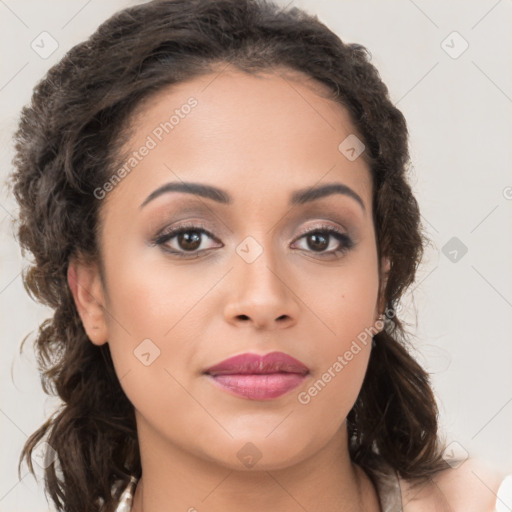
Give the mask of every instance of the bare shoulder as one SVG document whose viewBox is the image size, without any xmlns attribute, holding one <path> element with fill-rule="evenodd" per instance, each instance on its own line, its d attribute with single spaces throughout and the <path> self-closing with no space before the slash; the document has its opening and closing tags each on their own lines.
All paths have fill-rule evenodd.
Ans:
<svg viewBox="0 0 512 512">
<path fill-rule="evenodd" d="M 403 503 L 403 512 L 495 512 L 498 489 L 505 476 L 481 459 L 469 458 L 456 467 L 450 468 L 439 472 L 426 483 L 414 485 L 407 481 L 401 480 Z"/>
</svg>

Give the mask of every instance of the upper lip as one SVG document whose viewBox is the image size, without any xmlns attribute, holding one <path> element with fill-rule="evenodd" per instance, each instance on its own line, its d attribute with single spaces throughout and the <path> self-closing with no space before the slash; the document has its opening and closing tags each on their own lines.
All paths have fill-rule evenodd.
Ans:
<svg viewBox="0 0 512 512">
<path fill-rule="evenodd" d="M 262 356 L 254 353 L 246 353 L 234 356 L 223 361 L 209 368 L 203 372 L 211 375 L 242 374 L 267 374 L 283 372 L 290 373 L 296 373 L 304 375 L 309 372 L 308 367 L 296 359 L 282 352 L 272 352 Z"/>
</svg>

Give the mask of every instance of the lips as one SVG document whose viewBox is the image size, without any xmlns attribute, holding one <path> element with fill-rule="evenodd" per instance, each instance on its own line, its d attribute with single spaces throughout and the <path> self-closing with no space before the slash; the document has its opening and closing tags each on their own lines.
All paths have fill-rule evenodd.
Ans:
<svg viewBox="0 0 512 512">
<path fill-rule="evenodd" d="M 262 356 L 251 353 L 247 353 L 238 355 L 225 360 L 207 369 L 205 373 L 212 375 L 253 374 L 290 373 L 305 375 L 309 371 L 308 367 L 296 359 L 282 352 L 272 352 Z"/>
<path fill-rule="evenodd" d="M 253 400 L 267 400 L 279 397 L 302 383 L 309 372 L 308 367 L 296 359 L 282 352 L 273 352 L 262 356 L 251 353 L 240 354 L 225 360 L 207 369 L 204 373 L 217 385 L 231 394 Z"/>
</svg>

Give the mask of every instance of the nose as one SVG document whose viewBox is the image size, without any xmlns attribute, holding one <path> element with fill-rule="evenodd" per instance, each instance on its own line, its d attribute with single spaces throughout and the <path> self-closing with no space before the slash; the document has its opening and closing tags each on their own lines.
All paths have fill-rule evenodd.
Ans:
<svg viewBox="0 0 512 512">
<path fill-rule="evenodd" d="M 294 283 L 289 272 L 285 272 L 284 263 L 271 254 L 270 250 L 265 248 L 258 258 L 250 263 L 239 257 L 235 256 L 235 269 L 230 273 L 232 286 L 228 294 L 228 299 L 224 311 L 226 321 L 237 326 L 245 325 L 251 325 L 259 330 L 272 330 L 289 327 L 297 322 L 299 311 L 299 299 L 294 292 Z"/>
</svg>

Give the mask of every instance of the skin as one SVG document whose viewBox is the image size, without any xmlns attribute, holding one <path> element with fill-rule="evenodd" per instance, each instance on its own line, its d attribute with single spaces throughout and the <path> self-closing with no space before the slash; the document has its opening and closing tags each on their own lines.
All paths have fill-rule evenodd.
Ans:
<svg viewBox="0 0 512 512">
<path fill-rule="evenodd" d="M 372 213 L 372 185 L 369 167 L 362 156 L 350 162 L 337 148 L 348 135 L 357 133 L 345 108 L 326 97 L 324 86 L 299 73 L 283 70 L 253 75 L 226 68 L 160 91 L 139 106 L 125 150 L 135 151 L 162 121 L 194 95 L 199 104 L 108 194 L 101 207 L 101 245 L 104 280 L 98 266 L 73 259 L 67 275 L 82 322 L 92 344 L 109 343 L 115 369 L 125 393 L 135 407 L 143 473 L 136 490 L 133 511 L 160 512 L 171 510 L 248 511 L 380 511 L 376 490 L 366 474 L 349 458 L 346 418 L 361 389 L 372 346 L 368 342 L 307 405 L 298 402 L 298 393 L 306 391 L 348 350 L 361 332 L 375 324 L 384 307 L 379 299 L 379 282 L 384 285 L 389 262 L 384 258 L 379 265 Z M 228 357 L 247 352 L 262 354 L 282 350 L 307 365 L 310 372 L 303 385 L 270 402 L 236 397 L 217 387 L 201 372 Z M 182 221 L 201 223 L 215 238 L 202 234 L 197 258 L 179 258 L 150 242 L 161 229 L 178 225 Z M 234 198 L 230 205 L 175 191 L 160 196 L 139 208 L 152 191 L 170 181 L 196 182 L 220 187 Z M 360 196 L 365 208 L 348 195 L 336 194 L 290 208 L 289 197 L 296 190 L 333 182 L 345 184 Z M 322 257 L 322 253 L 344 245 L 327 233 L 328 248 L 319 250 L 301 231 L 312 231 L 325 223 L 349 235 L 355 245 L 344 253 Z M 147 367 L 133 353 L 145 338 L 157 347 L 160 355 Z M 249 235 L 263 251 L 251 264 L 235 251 Z M 249 442 L 261 457 L 252 468 L 244 466 L 236 454 Z M 169 249 L 185 252 L 177 237 L 165 243 Z"/>
</svg>

